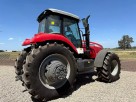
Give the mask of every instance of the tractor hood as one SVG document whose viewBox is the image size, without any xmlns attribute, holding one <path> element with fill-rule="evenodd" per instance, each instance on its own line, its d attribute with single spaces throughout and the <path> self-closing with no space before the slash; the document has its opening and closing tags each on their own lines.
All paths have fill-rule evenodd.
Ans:
<svg viewBox="0 0 136 102">
<path fill-rule="evenodd" d="M 92 47 L 96 47 L 102 49 L 103 49 L 103 46 L 102 45 L 95 42 L 90 42 L 89 46 L 90 44 L 90 49 Z M 86 41 L 82 41 L 83 48 L 84 47 L 86 47 Z"/>
<path fill-rule="evenodd" d="M 103 49 L 103 46 L 95 42 L 90 42 L 90 47 L 93 46 L 97 47 L 101 49 Z"/>
<path fill-rule="evenodd" d="M 103 46 L 95 42 L 90 42 L 89 46 L 90 48 L 90 56 L 91 54 L 90 58 L 95 58 L 97 56 L 98 52 L 102 50 L 103 48 Z M 82 46 L 85 52 L 86 48 L 86 42 L 84 41 L 82 41 Z"/>
</svg>

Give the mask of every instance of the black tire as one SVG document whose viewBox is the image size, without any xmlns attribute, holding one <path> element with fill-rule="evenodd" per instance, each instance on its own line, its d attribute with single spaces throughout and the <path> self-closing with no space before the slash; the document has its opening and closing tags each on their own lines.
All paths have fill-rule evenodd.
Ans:
<svg viewBox="0 0 136 102">
<path fill-rule="evenodd" d="M 121 66 L 119 58 L 116 54 L 112 53 L 108 53 L 105 57 L 103 64 L 103 67 L 99 68 L 97 68 L 98 78 L 99 80 L 107 83 L 113 82 L 119 79 L 120 77 Z"/>
<path fill-rule="evenodd" d="M 15 61 L 15 65 L 14 68 L 15 66 L 16 80 L 21 80 L 22 81 L 21 75 L 23 74 L 23 64 L 25 60 L 28 53 L 30 52 L 31 48 L 30 47 L 23 49 Z"/>
<path fill-rule="evenodd" d="M 67 48 L 62 45 L 56 44 L 48 44 L 46 45 L 41 47 L 41 45 L 38 49 L 34 49 L 33 48 L 32 52 L 27 56 L 26 61 L 26 62 L 23 66 L 24 73 L 23 75 L 23 79 L 27 88 L 28 92 L 32 95 L 33 99 L 36 99 L 40 101 L 46 100 L 50 100 L 61 96 L 62 95 L 66 94 L 73 84 L 75 80 L 77 67 L 76 61 L 73 55 Z M 49 82 L 50 84 L 50 79 L 49 80 L 47 79 L 51 77 L 50 76 L 50 73 L 53 77 L 52 71 L 54 71 L 54 72 L 57 77 L 56 73 L 56 69 L 57 70 L 57 72 L 60 67 L 56 67 L 55 64 L 56 62 L 57 64 L 57 60 L 61 61 L 64 65 L 65 61 L 67 63 L 66 65 L 70 64 L 70 67 L 67 66 L 66 69 L 68 71 L 66 75 L 69 78 L 65 78 L 60 81 L 59 82 L 57 78 L 57 82 L 48 85 Z M 49 73 L 49 77 L 48 78 L 48 73 Z M 33 50 L 37 50 L 35 51 L 33 51 Z M 64 63 L 63 61 L 64 59 Z M 56 79 L 55 80 L 56 82 Z M 65 81 L 62 81 L 63 80 Z"/>
</svg>

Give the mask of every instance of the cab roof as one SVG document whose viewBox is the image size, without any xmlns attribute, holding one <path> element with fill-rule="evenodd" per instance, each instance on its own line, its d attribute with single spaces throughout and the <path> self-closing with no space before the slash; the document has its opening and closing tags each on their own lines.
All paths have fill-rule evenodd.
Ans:
<svg viewBox="0 0 136 102">
<path fill-rule="evenodd" d="M 64 11 L 56 9 L 50 8 L 48 9 L 47 9 L 40 14 L 37 19 L 39 23 L 39 20 L 40 22 L 41 18 L 43 18 L 43 17 L 47 12 L 51 12 L 63 15 L 73 18 L 77 20 L 81 20 L 80 19 L 77 15 Z"/>
</svg>

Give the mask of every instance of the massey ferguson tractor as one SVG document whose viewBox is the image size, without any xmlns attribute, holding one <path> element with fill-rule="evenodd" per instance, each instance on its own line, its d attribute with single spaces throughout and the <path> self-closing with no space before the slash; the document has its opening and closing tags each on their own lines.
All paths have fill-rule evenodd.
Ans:
<svg viewBox="0 0 136 102">
<path fill-rule="evenodd" d="M 22 46 L 27 46 L 21 53 L 16 60 L 15 64 L 16 80 L 20 80 L 23 82 L 22 85 L 25 86 L 27 91 L 31 94 L 33 99 L 40 101 L 45 101 L 53 99 L 59 97 L 68 93 L 73 86 L 76 80 L 76 76 L 80 74 L 90 74 L 93 72 L 97 73 L 98 79 L 102 82 L 110 83 L 115 81 L 120 78 L 120 74 L 121 66 L 119 58 L 116 54 L 103 49 L 102 45 L 94 42 L 90 42 L 90 35 L 89 26 L 88 22 L 89 16 L 82 19 L 83 25 L 85 29 L 85 34 L 81 31 L 78 24 L 80 21 L 79 17 L 71 13 L 66 12 L 61 10 L 53 9 L 47 9 L 40 14 L 37 19 L 39 26 L 38 33 L 34 35 L 31 39 L 27 39 L 23 42 Z"/>
</svg>

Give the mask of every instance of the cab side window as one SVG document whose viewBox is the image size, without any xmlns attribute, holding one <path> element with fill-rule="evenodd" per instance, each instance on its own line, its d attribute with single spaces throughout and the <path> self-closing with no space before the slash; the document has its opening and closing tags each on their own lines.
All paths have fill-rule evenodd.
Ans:
<svg viewBox="0 0 136 102">
<path fill-rule="evenodd" d="M 75 20 L 67 19 L 69 18 L 64 18 L 63 22 L 64 20 L 63 24 L 64 28 L 64 34 L 70 41 L 71 39 L 71 41 L 76 47 L 80 47 L 81 43 L 80 36 L 78 28 L 78 25 L 76 21 Z"/>
</svg>

